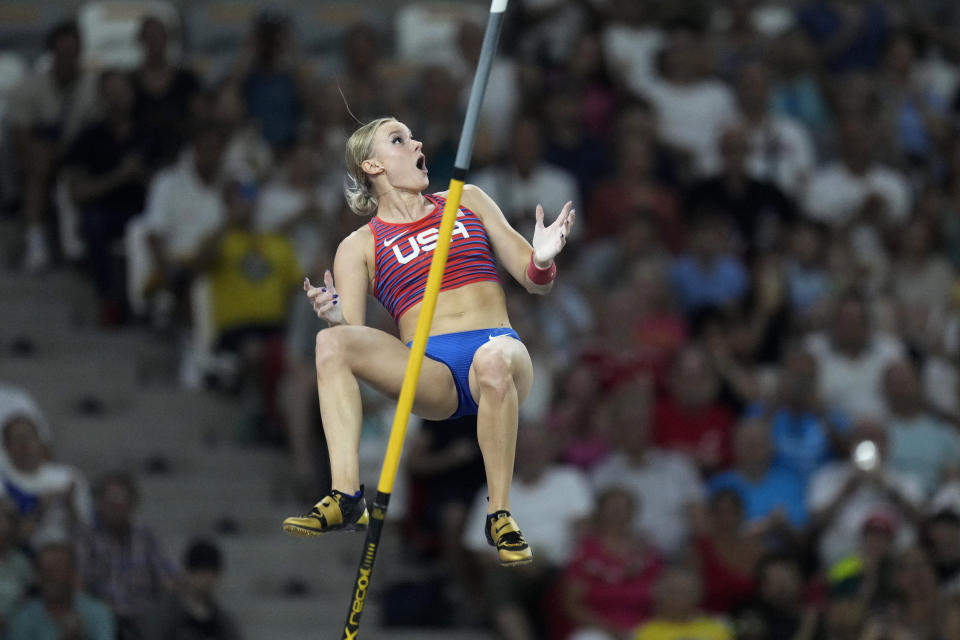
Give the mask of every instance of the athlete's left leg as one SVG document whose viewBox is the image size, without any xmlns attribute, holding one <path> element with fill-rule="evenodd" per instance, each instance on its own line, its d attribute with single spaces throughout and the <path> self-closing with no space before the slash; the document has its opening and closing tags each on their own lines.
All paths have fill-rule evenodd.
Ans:
<svg viewBox="0 0 960 640">
<path fill-rule="evenodd" d="M 519 406 L 529 392 L 533 381 L 533 373 L 531 359 L 523 343 L 511 337 L 502 336 L 493 339 L 479 348 L 475 354 L 469 374 L 470 391 L 478 401 L 477 427 L 478 439 L 484 461 L 489 497 L 488 513 L 493 516 L 487 523 L 488 540 L 497 547 L 502 564 L 525 564 L 533 558 L 515 522 L 510 515 L 510 495 L 517 439 Z"/>
</svg>

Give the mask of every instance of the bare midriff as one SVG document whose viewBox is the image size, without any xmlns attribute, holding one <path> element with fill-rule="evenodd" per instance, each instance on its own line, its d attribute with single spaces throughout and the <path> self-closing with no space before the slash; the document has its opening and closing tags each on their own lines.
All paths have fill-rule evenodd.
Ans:
<svg viewBox="0 0 960 640">
<path fill-rule="evenodd" d="M 491 328 L 510 327 L 502 286 L 495 282 L 478 282 L 439 293 L 429 335 L 435 335 Z M 399 320 L 398 324 L 401 340 L 405 343 L 411 342 L 414 338 L 416 327 L 422 307 L 421 302 L 409 308 Z"/>
</svg>

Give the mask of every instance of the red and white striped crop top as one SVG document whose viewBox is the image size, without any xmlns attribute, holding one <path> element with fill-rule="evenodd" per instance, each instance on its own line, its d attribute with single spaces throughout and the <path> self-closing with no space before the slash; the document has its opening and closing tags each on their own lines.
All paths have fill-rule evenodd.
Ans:
<svg viewBox="0 0 960 640">
<path fill-rule="evenodd" d="M 368 223 L 374 237 L 375 254 L 374 295 L 397 321 L 409 308 L 422 301 L 446 199 L 436 195 L 425 195 L 434 205 L 434 210 L 422 219 L 409 223 L 389 223 L 375 217 Z M 450 248 L 440 290 L 447 291 L 472 283 L 487 281 L 501 282 L 499 276 L 487 233 L 479 217 L 467 208 L 460 206 L 452 233 Z"/>
</svg>

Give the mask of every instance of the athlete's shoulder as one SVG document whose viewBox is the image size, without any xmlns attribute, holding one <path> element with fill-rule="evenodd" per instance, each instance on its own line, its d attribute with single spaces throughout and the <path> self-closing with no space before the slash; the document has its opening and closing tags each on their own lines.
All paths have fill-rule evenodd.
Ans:
<svg viewBox="0 0 960 640">
<path fill-rule="evenodd" d="M 374 239 L 373 232 L 367 223 L 347 235 L 340 243 L 340 248 L 348 250 L 362 250 L 371 245 Z"/>
</svg>

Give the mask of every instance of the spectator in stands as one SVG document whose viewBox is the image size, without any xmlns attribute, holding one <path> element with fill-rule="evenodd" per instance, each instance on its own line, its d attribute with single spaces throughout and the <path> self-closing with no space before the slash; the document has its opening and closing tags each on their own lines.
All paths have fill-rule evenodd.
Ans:
<svg viewBox="0 0 960 640">
<path fill-rule="evenodd" d="M 871 610 L 881 610 L 888 605 L 895 594 L 893 567 L 895 554 L 894 543 L 897 537 L 898 522 L 893 514 L 883 510 L 879 510 L 867 518 L 863 525 L 858 548 L 856 552 L 839 560 L 831 566 L 826 568 L 831 594 L 856 598 L 864 608 Z"/>
<path fill-rule="evenodd" d="M 474 155 L 478 166 L 484 165 L 506 153 L 509 147 L 509 137 L 520 106 L 519 65 L 507 52 L 500 52 L 493 61 L 483 103 L 480 108 L 478 124 L 480 133 L 477 137 Z M 472 79 L 481 53 L 484 36 L 484 30 L 482 25 L 468 19 L 461 22 L 458 28 L 456 41 L 459 56 L 448 63 L 460 88 L 459 101 L 461 109 L 465 111 L 472 85 Z"/>
<path fill-rule="evenodd" d="M 874 130 L 864 113 L 854 113 L 845 117 L 839 128 L 839 158 L 816 171 L 810 180 L 803 203 L 803 208 L 809 217 L 825 224 L 833 230 L 846 231 L 858 266 L 868 271 L 867 285 L 875 288 L 882 284 L 890 267 L 882 236 L 889 230 L 907 219 L 911 205 L 910 185 L 903 174 L 876 161 Z"/>
<path fill-rule="evenodd" d="M 610 148 L 607 137 L 591 133 L 586 121 L 591 97 L 586 87 L 578 86 L 576 80 L 569 75 L 565 76 L 544 88 L 547 93 L 544 106 L 544 158 L 547 162 L 568 172 L 576 179 L 578 192 L 588 199 L 597 184 L 609 174 L 612 168 Z M 592 49 L 588 45 L 585 52 L 570 59 L 570 64 L 582 64 L 595 51 L 599 50 L 598 46 Z M 586 35 L 581 37 L 580 42 L 588 42 L 592 36 Z M 607 116 L 608 122 L 613 119 Z"/>
<path fill-rule="evenodd" d="M 615 160 L 612 175 L 598 184 L 588 204 L 586 217 L 587 237 L 593 243 L 600 241 L 615 242 L 622 237 L 625 227 L 638 218 L 645 219 L 658 230 L 660 235 L 669 246 L 677 249 L 682 239 L 682 223 L 680 217 L 680 204 L 676 194 L 664 185 L 655 175 L 653 141 L 628 133 L 618 126 L 614 147 Z"/>
<path fill-rule="evenodd" d="M 340 54 L 342 69 L 339 79 L 342 87 L 343 95 L 339 97 L 349 105 L 349 110 L 357 116 L 361 121 L 366 122 L 389 113 L 399 117 L 403 114 L 402 107 L 403 100 L 402 83 L 398 82 L 388 68 L 386 51 L 382 44 L 387 34 L 379 33 L 369 24 L 360 22 L 349 26 L 343 33 Z M 338 146 L 342 150 L 342 141 Z"/>
<path fill-rule="evenodd" d="M 230 354 L 239 359 L 241 380 L 251 380 L 258 391 L 265 419 L 263 436 L 270 439 L 279 438 L 281 429 L 276 393 L 283 366 L 282 342 L 293 293 L 303 282 L 303 272 L 299 267 L 293 247 L 287 237 L 280 234 L 256 230 L 254 223 L 254 195 L 250 188 L 231 181 L 224 189 L 225 224 L 204 240 L 197 257 L 197 267 L 209 283 L 209 289 L 215 352 Z"/>
<path fill-rule="evenodd" d="M 449 70 L 444 65 L 425 65 L 418 73 L 412 92 L 415 97 L 412 101 L 410 112 L 411 127 L 423 144 L 423 153 L 430 159 L 429 186 L 430 191 L 440 191 L 446 189 L 449 184 L 459 140 L 463 117 L 458 99 L 460 91 L 460 85 Z"/>
<path fill-rule="evenodd" d="M 828 330 L 812 334 L 807 337 L 805 346 L 817 362 L 819 373 L 818 395 L 824 405 L 842 410 L 852 419 L 881 416 L 885 409 L 882 381 L 883 375 L 889 365 L 904 358 L 903 344 L 896 336 L 873 330 L 871 319 L 864 299 L 854 294 L 847 294 L 836 300 Z"/>
<path fill-rule="evenodd" d="M 43 412 L 34 398 L 26 389 L 16 385 L 0 382 L 0 429 L 14 418 L 24 416 L 35 425 L 42 440 L 49 440 L 52 436 L 51 428 Z"/>
<path fill-rule="evenodd" d="M 703 608 L 714 613 L 728 613 L 745 603 L 755 590 L 755 570 L 765 550 L 760 528 L 747 526 L 745 522 L 743 503 L 740 493 L 733 489 L 722 489 L 712 493 L 707 510 L 697 520 L 694 551 L 703 587 Z"/>
<path fill-rule="evenodd" d="M 773 41 L 770 53 L 773 76 L 770 99 L 773 113 L 792 118 L 804 125 L 808 133 L 813 136 L 818 149 L 827 145 L 831 131 L 831 116 L 826 98 L 820 84 L 820 69 L 816 64 L 816 53 L 809 41 L 799 29 L 792 28 L 785 31 Z"/>
<path fill-rule="evenodd" d="M 323 210 L 319 171 L 319 157 L 312 145 L 304 140 L 296 144 L 284 159 L 280 168 L 258 194 L 256 201 L 255 224 L 258 231 L 274 233 L 285 235 L 295 248 L 299 265 L 305 270 L 310 270 L 316 264 L 331 263 L 332 256 L 327 255 L 328 238 L 333 235 L 328 229 L 332 212 Z"/>
<path fill-rule="evenodd" d="M 892 35 L 885 45 L 886 51 L 883 73 L 880 77 L 879 100 L 884 112 L 882 116 L 885 130 L 891 132 L 894 156 L 904 159 L 909 167 L 920 169 L 932 169 L 933 154 L 942 141 L 948 125 L 947 102 L 946 98 L 934 92 L 919 73 L 914 41 L 909 32 L 899 32 Z"/>
<path fill-rule="evenodd" d="M 831 284 L 828 270 L 825 264 L 827 251 L 825 234 L 823 227 L 807 219 L 796 219 L 789 232 L 788 240 L 785 246 L 786 253 L 784 264 L 788 301 L 793 319 L 802 327 L 814 324 L 825 309 Z"/>
<path fill-rule="evenodd" d="M 888 512 L 900 523 L 897 543 L 901 544 L 912 537 L 924 496 L 920 480 L 914 476 L 902 473 L 890 468 L 885 429 L 876 422 L 862 421 L 854 425 L 851 436 L 851 448 L 853 455 L 847 459 L 829 463 L 814 474 L 807 488 L 806 507 L 810 514 L 812 528 L 818 535 L 818 554 L 822 566 L 831 566 L 840 559 L 856 551 L 863 525 L 870 516 L 881 510 Z M 858 445 L 870 443 L 858 451 Z"/>
<path fill-rule="evenodd" d="M 86 244 L 88 258 L 101 304 L 101 322 L 107 325 L 117 324 L 124 316 L 125 289 L 114 258 L 113 245 L 122 238 L 128 221 L 143 211 L 146 186 L 150 177 L 147 161 L 144 134 L 137 126 L 132 111 L 134 94 L 128 76 L 119 70 L 106 70 L 100 75 L 98 87 L 102 117 L 80 130 L 67 152 L 63 161 L 70 193 L 80 212 L 79 226 Z"/>
<path fill-rule="evenodd" d="M 500 204 L 507 219 L 513 224 L 522 224 L 524 213 L 537 205 L 542 198 L 542 205 L 547 208 L 570 201 L 576 202 L 581 201 L 575 178 L 569 172 L 544 162 L 542 155 L 543 135 L 539 121 L 530 116 L 522 116 L 516 121 L 513 131 L 511 152 L 506 166 L 481 170 L 472 176 L 472 180 Z"/>
<path fill-rule="evenodd" d="M 733 307 L 743 299 L 749 289 L 749 275 L 743 263 L 731 249 L 730 227 L 727 220 L 711 211 L 700 213 L 692 226 L 688 250 L 674 259 L 672 270 L 672 281 L 676 296 L 682 309 L 689 316 L 706 307 Z"/>
<path fill-rule="evenodd" d="M 699 607 L 701 595 L 701 586 L 696 572 L 689 568 L 676 566 L 666 570 L 659 580 L 656 589 L 656 614 L 652 619 L 640 626 L 632 636 L 632 640 L 682 640 L 690 638 L 701 640 L 733 640 L 733 631 L 722 619 L 702 613 Z"/>
<path fill-rule="evenodd" d="M 23 213 L 26 226 L 25 269 L 36 271 L 48 267 L 51 259 L 49 225 L 50 193 L 60 158 L 81 128 L 93 116 L 96 100 L 96 78 L 81 68 L 81 37 L 75 22 L 67 21 L 56 24 L 46 35 L 45 48 L 51 57 L 51 65 L 27 75 L 12 96 L 6 116 L 10 125 L 15 156 L 19 159 L 23 180 Z"/>
<path fill-rule="evenodd" d="M 726 84 L 708 77 L 703 50 L 702 35 L 693 28 L 686 26 L 674 29 L 663 55 L 661 75 L 651 78 L 645 86 L 639 88 L 639 94 L 653 104 L 658 117 L 658 132 L 662 141 L 672 146 L 687 168 L 687 173 L 692 176 L 707 176 L 716 173 L 720 165 L 718 145 L 721 133 L 737 120 L 737 109 L 733 94 Z"/>
<path fill-rule="evenodd" d="M 226 140 L 222 160 L 222 174 L 226 177 L 249 186 L 256 186 L 266 182 L 274 168 L 274 154 L 269 144 L 263 135 L 258 122 L 249 117 L 239 84 L 233 81 L 227 81 L 215 90 L 210 97 L 210 116 L 224 132 Z"/>
<path fill-rule="evenodd" d="M 13 614 L 27 596 L 35 581 L 34 567 L 22 549 L 19 534 L 20 520 L 15 504 L 3 497 L 0 501 L 0 634 L 6 629 Z"/>
<path fill-rule="evenodd" d="M 187 640 L 239 640 L 242 636 L 234 618 L 220 606 L 216 596 L 216 589 L 223 572 L 223 563 L 220 549 L 211 542 L 199 540 L 190 544 L 185 553 L 184 560 L 185 575 L 183 583 L 178 590 L 161 601 L 145 630 L 144 640 L 165 640 L 172 638 Z"/>
<path fill-rule="evenodd" d="M 224 216 L 220 181 L 225 135 L 222 129 L 206 122 L 197 124 L 193 132 L 192 143 L 181 156 L 177 164 L 157 174 L 150 185 L 145 212 L 150 250 L 153 266 L 153 274 L 147 287 L 149 293 L 167 289 L 183 301 L 195 271 L 195 262 L 202 244 L 223 222 Z"/>
<path fill-rule="evenodd" d="M 637 504 L 641 505 L 640 517 L 633 520 L 634 529 L 667 557 L 674 557 L 684 552 L 697 510 L 702 508 L 704 489 L 696 468 L 686 454 L 651 446 L 651 420 L 649 404 L 628 388 L 617 395 L 614 428 L 617 450 L 591 472 L 591 480 L 598 490 L 621 486 L 629 491 Z"/>
<path fill-rule="evenodd" d="M 605 633 L 607 638 L 621 638 L 652 614 L 654 585 L 663 568 L 661 555 L 636 533 L 633 523 L 638 510 L 636 499 L 630 490 L 614 486 L 601 492 L 597 499 L 596 513 L 593 519 L 595 530 L 588 533 L 580 541 L 572 560 L 566 567 L 562 582 L 562 599 L 565 614 L 576 629 L 589 630 L 598 638 L 597 633 Z M 576 639 L 579 633 L 575 632 L 571 638 Z"/>
<path fill-rule="evenodd" d="M 695 184 L 688 191 L 686 210 L 697 213 L 711 212 L 726 217 L 738 233 L 738 245 L 751 256 L 758 252 L 778 250 L 782 245 L 785 228 L 792 220 L 795 214 L 793 206 L 778 186 L 767 178 L 756 178 L 751 173 L 752 167 L 750 131 L 745 127 L 738 125 L 724 130 L 719 140 L 722 161 L 720 173 Z"/>
<path fill-rule="evenodd" d="M 911 204 L 909 186 L 899 172 L 875 162 L 871 126 L 861 117 L 849 116 L 841 122 L 838 138 L 839 159 L 815 172 L 806 191 L 805 208 L 808 216 L 834 227 L 846 225 L 875 224 L 885 227 L 906 220 Z"/>
<path fill-rule="evenodd" d="M 276 9 L 269 9 L 257 14 L 252 25 L 248 48 L 244 53 L 233 74 L 234 79 L 240 83 L 247 111 L 253 119 L 259 123 L 263 134 L 274 150 L 284 150 L 296 141 L 305 108 L 305 102 L 310 91 L 308 77 L 299 56 L 289 16 Z"/>
<path fill-rule="evenodd" d="M 924 532 L 929 554 L 935 570 L 941 591 L 953 594 L 960 594 L 960 514 L 954 509 L 940 509 L 927 519 L 924 525 Z"/>
<path fill-rule="evenodd" d="M 944 313 L 949 303 L 952 289 L 957 280 L 957 271 L 943 255 L 934 250 L 934 229 L 928 220 L 917 217 L 898 230 L 896 241 L 898 245 L 891 274 L 891 285 L 894 301 L 903 308 L 922 314 L 927 322 L 934 321 Z"/>
<path fill-rule="evenodd" d="M 604 55 L 609 64 L 609 70 L 619 86 L 625 87 L 638 94 L 648 85 L 657 73 L 657 60 L 667 37 L 659 23 L 658 7 L 629 0 L 615 0 L 608 4 L 609 13 L 601 28 L 600 36 L 602 41 Z"/>
<path fill-rule="evenodd" d="M 801 531 L 807 522 L 807 513 L 804 507 L 804 483 L 800 476 L 789 470 L 776 465 L 771 441 L 769 424 L 764 418 L 745 418 L 736 426 L 733 441 L 733 463 L 732 468 L 711 478 L 707 486 L 711 492 L 727 489 L 731 489 L 739 493 L 743 502 L 746 523 L 762 528 L 766 535 L 787 544 L 791 542 L 795 532 Z"/>
<path fill-rule="evenodd" d="M 841 412 L 826 407 L 819 398 L 818 380 L 820 375 L 817 360 L 799 346 L 793 346 L 785 355 L 779 377 L 777 397 L 769 407 L 758 403 L 747 410 L 747 415 L 757 417 L 764 416 L 770 420 L 775 465 L 798 475 L 806 485 L 813 473 L 828 462 L 846 453 L 850 426 L 848 418 Z"/>
<path fill-rule="evenodd" d="M 832 73 L 872 72 L 878 69 L 882 61 L 883 49 L 888 31 L 890 18 L 885 4 L 877 1 L 861 2 L 846 0 L 811 0 L 798 7 L 797 22 L 813 44 L 822 65 Z"/>
<path fill-rule="evenodd" d="M 737 83 L 737 94 L 748 145 L 746 167 L 751 176 L 755 179 L 775 184 L 786 196 L 794 198 L 803 193 L 816 161 L 814 146 L 809 133 L 800 122 L 787 115 L 777 113 L 772 109 L 770 79 L 770 71 L 767 64 L 758 59 L 745 64 L 740 71 Z"/>
<path fill-rule="evenodd" d="M 484 472 L 483 461 L 476 439 L 476 416 L 466 416 L 455 420 L 435 421 L 424 420 L 412 438 L 406 458 L 407 469 L 411 476 L 411 502 L 408 506 L 409 533 L 417 546 L 428 557 L 439 556 L 447 562 L 446 568 L 454 574 L 464 563 L 460 553 L 466 515 L 483 483 Z"/>
<path fill-rule="evenodd" d="M 146 15 L 141 22 L 138 37 L 143 53 L 142 63 L 129 75 L 133 86 L 133 115 L 144 144 L 144 163 L 152 169 L 160 169 L 175 161 L 186 140 L 184 124 L 199 113 L 200 79 L 191 70 L 172 61 L 170 56 L 168 26 L 156 16 Z"/>
<path fill-rule="evenodd" d="M 758 22 L 755 18 L 755 9 L 757 4 L 755 0 L 736 0 L 726 6 L 713 8 L 712 31 L 709 35 L 710 45 L 710 53 L 716 70 L 727 82 L 741 74 L 744 67 L 763 55 L 769 48 L 768 35 L 758 28 Z"/>
<path fill-rule="evenodd" d="M 703 348 L 692 343 L 679 351 L 674 359 L 667 380 L 667 393 L 657 401 L 653 416 L 653 441 L 662 448 L 685 453 L 703 471 L 709 473 L 726 466 L 730 460 L 730 450 L 734 416 L 730 409 L 719 401 L 719 380 Z"/>
<path fill-rule="evenodd" d="M 482 567 L 486 583 L 484 593 L 494 627 L 504 638 L 530 640 L 544 632 L 546 622 L 541 604 L 559 571 L 570 559 L 575 539 L 575 527 L 589 515 L 594 505 L 594 494 L 585 475 L 578 470 L 553 463 L 555 453 L 545 431 L 535 426 L 519 430 L 514 483 L 511 492 L 511 503 L 514 509 L 529 514 L 530 525 L 525 528 L 524 535 L 531 546 L 537 549 L 537 560 L 530 566 L 507 572 L 491 565 Z M 476 496 L 467 518 L 463 542 L 468 551 L 479 552 L 486 547 L 487 541 L 477 534 L 486 515 L 487 503 L 485 487 Z M 483 559 L 489 554 L 478 554 Z"/>
<path fill-rule="evenodd" d="M 81 530 L 78 543 L 78 563 L 81 582 L 85 591 L 109 605 L 116 617 L 118 628 L 118 640 L 137 640 L 142 638 L 148 615 L 157 601 L 164 597 L 173 587 L 179 571 L 176 561 L 166 552 L 153 530 L 135 522 L 134 515 L 140 498 L 133 476 L 121 472 L 108 474 L 100 478 L 95 489 L 96 517 L 91 527 Z"/>
<path fill-rule="evenodd" d="M 960 476 L 960 437 L 954 428 L 943 423 L 925 409 L 923 392 L 917 371 L 911 362 L 903 360 L 890 365 L 883 374 L 883 386 L 889 415 L 886 421 L 889 452 L 889 464 L 891 468 L 919 479 L 925 493 L 929 495 L 946 481 Z"/>
<path fill-rule="evenodd" d="M 26 602 L 12 618 L 6 637 L 10 640 L 66 640 L 76 638 L 87 640 L 116 640 L 116 627 L 113 615 L 105 603 L 77 589 L 79 579 L 75 551 L 67 542 L 48 542 L 38 550 L 36 556 L 37 575 L 39 595 Z"/>
<path fill-rule="evenodd" d="M 13 501 L 24 520 L 24 534 L 27 539 L 40 540 L 67 536 L 75 532 L 77 526 L 90 523 L 93 513 L 91 496 L 86 478 L 74 467 L 50 460 L 48 433 L 42 431 L 29 416 L 21 415 L 14 416 L 1 425 L 4 455 L 0 457 L 0 476 L 5 494 Z"/>
<path fill-rule="evenodd" d="M 737 637 L 751 640 L 763 638 L 789 639 L 807 637 L 798 634 L 805 624 L 810 624 L 805 618 L 803 606 L 803 579 L 798 560 L 794 556 L 783 554 L 772 554 L 762 558 L 756 571 L 757 593 L 754 599 L 735 613 L 735 624 L 740 633 Z"/>
<path fill-rule="evenodd" d="M 899 633 L 900 637 L 928 638 L 935 637 L 936 629 L 940 616 L 937 578 L 930 559 L 920 547 L 913 546 L 899 552 L 894 565 L 894 581 L 897 593 L 897 598 L 888 609 L 889 630 L 890 634 Z"/>
</svg>

